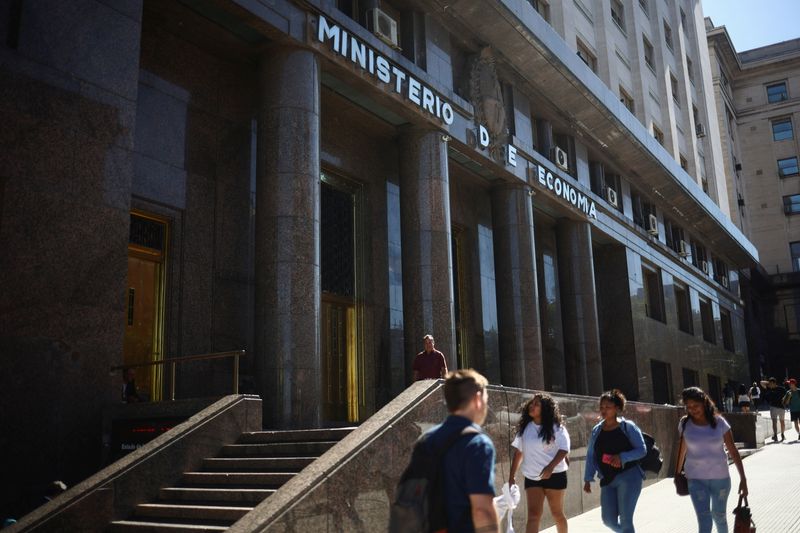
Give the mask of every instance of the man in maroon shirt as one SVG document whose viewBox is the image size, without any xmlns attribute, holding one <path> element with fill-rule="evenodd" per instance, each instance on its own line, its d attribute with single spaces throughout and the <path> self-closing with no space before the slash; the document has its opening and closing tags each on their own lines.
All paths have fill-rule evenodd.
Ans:
<svg viewBox="0 0 800 533">
<path fill-rule="evenodd" d="M 416 381 L 424 379 L 433 379 L 444 378 L 448 371 L 445 358 L 441 352 L 434 349 L 435 342 L 433 336 L 429 334 L 423 337 L 425 350 L 416 355 L 413 364 L 413 380 Z"/>
</svg>

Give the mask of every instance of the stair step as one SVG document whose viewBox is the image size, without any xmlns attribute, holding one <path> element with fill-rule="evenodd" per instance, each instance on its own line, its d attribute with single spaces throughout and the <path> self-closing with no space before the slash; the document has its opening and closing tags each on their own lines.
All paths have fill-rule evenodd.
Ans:
<svg viewBox="0 0 800 533">
<path fill-rule="evenodd" d="M 313 462 L 316 457 L 275 457 L 269 458 L 249 457 L 243 458 L 224 457 L 220 458 L 208 458 L 203 460 L 203 471 L 221 471 L 225 472 L 240 471 L 281 472 L 289 471 L 298 472 Z"/>
<path fill-rule="evenodd" d="M 292 430 L 270 431 L 248 432 L 242 434 L 237 442 L 240 444 L 255 444 L 287 442 L 339 441 L 355 429 L 355 427 L 345 427 L 343 428 L 331 428 L 300 430 Z"/>
<path fill-rule="evenodd" d="M 112 533 L 125 533 L 129 532 L 142 533 L 199 533 L 206 532 L 210 533 L 226 531 L 228 526 L 193 524 L 183 524 L 164 522 L 154 522 L 134 520 L 121 520 L 111 522 L 109 526 L 108 531 Z"/>
<path fill-rule="evenodd" d="M 202 502 L 255 504 L 259 503 L 276 491 L 273 489 L 243 488 L 208 488 L 186 487 L 161 488 L 159 495 L 160 499 L 168 501 L 195 502 Z"/>
<path fill-rule="evenodd" d="M 238 486 L 243 487 L 258 486 L 268 488 L 276 488 L 281 486 L 294 476 L 297 472 L 283 473 L 265 473 L 221 472 L 189 472 L 183 474 L 183 481 L 186 485 L 195 486 Z"/>
<path fill-rule="evenodd" d="M 227 521 L 232 523 L 239 519 L 252 510 L 252 507 L 215 506 L 209 505 L 195 505 L 163 503 L 148 503 L 137 505 L 135 509 L 135 517 L 179 519 L 218 521 Z"/>
<path fill-rule="evenodd" d="M 280 443 L 256 444 L 232 444 L 223 446 L 220 452 L 220 457 L 284 457 L 313 456 L 317 457 L 321 455 L 337 443 L 337 441 L 320 441 L 318 442 Z"/>
</svg>

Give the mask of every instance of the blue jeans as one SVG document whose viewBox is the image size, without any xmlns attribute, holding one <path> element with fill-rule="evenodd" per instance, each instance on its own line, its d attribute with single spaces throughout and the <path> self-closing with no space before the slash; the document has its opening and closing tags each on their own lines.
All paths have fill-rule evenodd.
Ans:
<svg viewBox="0 0 800 533">
<path fill-rule="evenodd" d="M 601 488 L 601 514 L 603 523 L 610 529 L 619 533 L 634 533 L 633 515 L 638 498 L 641 492 L 643 480 L 639 467 L 633 467 L 617 475 L 610 484 Z"/>
<path fill-rule="evenodd" d="M 691 500 L 697 516 L 699 533 L 711 533 L 712 519 L 718 533 L 728 533 L 728 528 L 726 512 L 727 501 L 731 488 L 731 478 L 727 477 L 722 479 L 689 479 L 688 485 Z"/>
</svg>

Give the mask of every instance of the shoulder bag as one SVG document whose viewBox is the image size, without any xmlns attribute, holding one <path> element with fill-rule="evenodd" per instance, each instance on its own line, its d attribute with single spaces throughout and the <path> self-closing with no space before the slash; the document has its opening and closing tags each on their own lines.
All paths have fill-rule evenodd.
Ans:
<svg viewBox="0 0 800 533">
<path fill-rule="evenodd" d="M 688 418 L 684 418 L 683 422 L 677 455 L 674 481 L 676 492 L 679 496 L 684 496 L 689 495 L 688 480 L 683 470 L 685 459 L 681 462 L 681 457 L 684 445 L 684 438 L 683 436 Z"/>
</svg>

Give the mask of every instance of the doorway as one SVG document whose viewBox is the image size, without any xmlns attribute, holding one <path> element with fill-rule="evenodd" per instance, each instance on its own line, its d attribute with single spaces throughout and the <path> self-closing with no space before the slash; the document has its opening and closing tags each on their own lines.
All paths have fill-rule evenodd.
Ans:
<svg viewBox="0 0 800 533">
<path fill-rule="evenodd" d="M 331 422 L 358 422 L 364 414 L 364 409 L 363 312 L 363 250 L 362 201 L 363 195 L 361 185 L 324 172 L 321 183 L 321 306 L 322 404 L 323 420 Z"/>
<path fill-rule="evenodd" d="M 128 253 L 128 280 L 126 297 L 126 319 L 123 352 L 123 365 L 142 365 L 163 359 L 165 273 L 168 231 L 168 224 L 166 220 L 156 216 L 133 210 L 131 214 Z M 136 382 L 139 393 L 143 400 L 158 401 L 162 399 L 163 370 L 161 365 L 135 368 Z"/>
<path fill-rule="evenodd" d="M 661 361 L 651 359 L 651 366 L 653 390 L 653 403 L 658 404 L 674 404 L 672 385 L 671 368 L 671 364 Z"/>
</svg>

